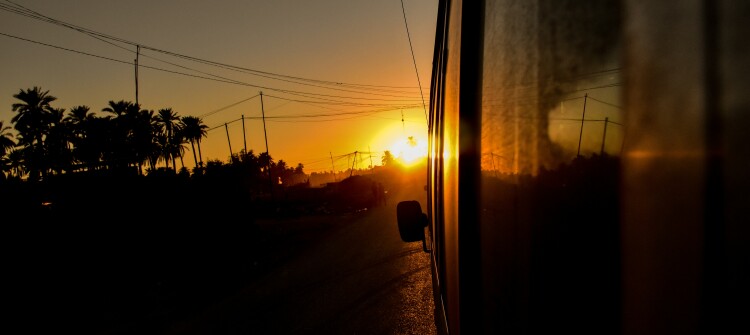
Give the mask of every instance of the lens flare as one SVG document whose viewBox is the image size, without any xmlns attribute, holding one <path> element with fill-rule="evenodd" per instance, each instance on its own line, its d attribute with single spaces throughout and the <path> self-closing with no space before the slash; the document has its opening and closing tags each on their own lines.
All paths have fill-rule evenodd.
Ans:
<svg viewBox="0 0 750 335">
<path fill-rule="evenodd" d="M 413 136 L 410 136 L 405 139 L 398 141 L 391 147 L 391 152 L 398 161 L 407 166 L 413 165 L 418 162 L 427 155 L 427 146 L 425 141 L 421 141 Z"/>
</svg>

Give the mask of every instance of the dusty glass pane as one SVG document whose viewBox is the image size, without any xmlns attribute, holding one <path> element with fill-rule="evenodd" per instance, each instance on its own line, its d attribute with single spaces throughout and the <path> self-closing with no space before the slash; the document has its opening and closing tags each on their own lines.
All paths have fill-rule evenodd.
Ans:
<svg viewBox="0 0 750 335">
<path fill-rule="evenodd" d="M 620 9 L 618 1 L 544 0 L 487 0 L 483 72 L 481 236 L 485 327 L 492 333 L 553 333 L 566 328 L 587 332 L 616 333 L 619 319 L 619 159 L 625 134 L 621 104 L 622 66 L 620 59 Z"/>
<path fill-rule="evenodd" d="M 578 155 L 587 156 L 603 154 L 620 155 L 624 136 L 620 90 L 622 84 L 619 43 L 619 9 L 616 1 L 531 1 L 495 0 L 488 2 L 486 17 L 482 132 L 483 170 L 506 174 L 535 174 L 542 168 L 550 169 L 570 161 Z"/>
</svg>

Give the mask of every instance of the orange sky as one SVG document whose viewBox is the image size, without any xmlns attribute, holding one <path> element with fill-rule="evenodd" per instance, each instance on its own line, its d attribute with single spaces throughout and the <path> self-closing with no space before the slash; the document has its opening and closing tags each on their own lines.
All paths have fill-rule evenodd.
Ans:
<svg viewBox="0 0 750 335">
<path fill-rule="evenodd" d="M 265 152 L 259 92 L 263 91 L 269 151 L 274 159 L 284 159 L 291 167 L 302 162 L 307 172 L 331 170 L 330 156 L 341 156 L 355 151 L 376 153 L 373 162 L 377 165 L 384 150 L 394 150 L 396 143 L 412 136 L 424 142 L 426 123 L 400 1 L 342 0 L 207 1 L 21 0 L 0 0 L 0 59 L 0 120 L 11 126 L 13 97 L 19 90 L 39 86 L 57 98 L 52 107 L 69 109 L 78 105 L 87 105 L 98 112 L 111 100 L 135 101 L 134 66 L 126 64 L 135 58 L 135 44 L 143 45 L 139 65 L 156 68 L 141 68 L 139 72 L 139 101 L 143 108 L 156 110 L 169 107 L 182 116 L 201 116 L 211 129 L 202 145 L 203 159 L 228 160 L 230 143 L 234 153 L 244 148 L 241 117 L 245 116 L 246 147 L 256 153 Z M 437 0 L 403 0 L 425 104 L 428 98 L 437 6 Z M 11 12 L 18 9 L 15 4 L 54 19 L 102 34 L 97 38 L 65 27 Z M 173 54 L 239 67 L 245 70 L 213 66 Z M 188 169 L 194 166 L 190 146 L 183 162 Z M 348 162 L 345 157 L 334 161 L 337 169 L 345 169 Z M 68 51 L 10 37 L 6 35 L 74 50 Z"/>
</svg>

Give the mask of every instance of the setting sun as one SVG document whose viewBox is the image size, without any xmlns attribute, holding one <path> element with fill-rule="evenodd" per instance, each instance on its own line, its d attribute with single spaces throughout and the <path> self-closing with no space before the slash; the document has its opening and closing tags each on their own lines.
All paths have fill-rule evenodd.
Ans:
<svg viewBox="0 0 750 335">
<path fill-rule="evenodd" d="M 371 143 L 373 148 L 381 148 L 388 151 L 398 163 L 408 167 L 418 163 L 427 156 L 428 148 L 426 136 L 426 127 L 424 123 L 412 119 L 404 125 L 403 123 L 392 123 L 382 128 L 378 134 L 374 137 Z"/>
<path fill-rule="evenodd" d="M 397 160 L 398 160 L 403 164 L 408 166 L 417 163 L 422 158 L 426 157 L 427 153 L 427 146 L 425 141 L 417 139 L 413 136 L 409 136 L 408 138 L 395 142 L 391 148 L 391 152 Z"/>
</svg>

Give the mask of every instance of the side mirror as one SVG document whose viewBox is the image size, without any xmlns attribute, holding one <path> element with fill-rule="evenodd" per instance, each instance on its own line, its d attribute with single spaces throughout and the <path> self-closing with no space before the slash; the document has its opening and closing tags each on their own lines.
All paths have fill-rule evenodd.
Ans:
<svg viewBox="0 0 750 335">
<path fill-rule="evenodd" d="M 419 202 L 414 200 L 409 201 L 402 201 L 397 204 L 397 218 L 399 231 L 401 239 L 405 242 L 412 242 L 423 241 L 423 249 L 426 249 L 426 245 L 424 229 L 428 224 L 428 219 L 426 214 L 422 212 L 421 206 Z"/>
</svg>

